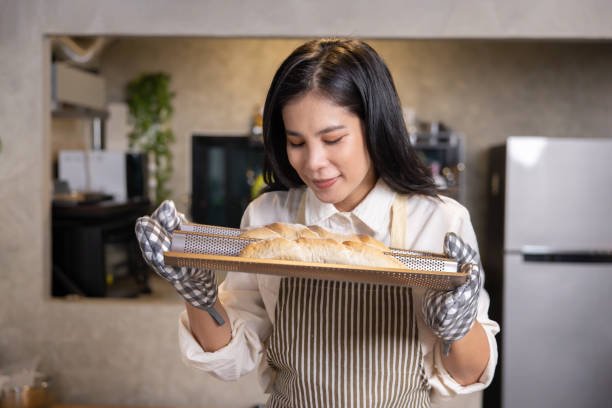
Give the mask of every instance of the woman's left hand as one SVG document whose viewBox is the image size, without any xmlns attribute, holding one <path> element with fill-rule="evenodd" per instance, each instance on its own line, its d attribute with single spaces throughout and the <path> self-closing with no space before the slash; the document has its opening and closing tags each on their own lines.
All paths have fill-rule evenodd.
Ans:
<svg viewBox="0 0 612 408">
<path fill-rule="evenodd" d="M 450 291 L 443 291 L 428 289 L 425 294 L 422 305 L 422 313 L 426 323 L 443 342 L 443 353 L 448 356 L 451 343 L 463 338 L 473 326 L 477 314 L 479 293 L 484 279 L 480 260 L 477 252 L 464 242 L 455 233 L 447 233 L 444 242 L 444 253 L 447 257 L 455 259 L 458 264 L 458 270 L 468 273 L 468 279 L 466 283 Z"/>
</svg>

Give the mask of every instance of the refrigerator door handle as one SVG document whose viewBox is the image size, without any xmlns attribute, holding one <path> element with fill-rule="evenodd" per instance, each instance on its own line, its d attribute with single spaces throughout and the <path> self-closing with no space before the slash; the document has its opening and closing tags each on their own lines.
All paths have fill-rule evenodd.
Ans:
<svg viewBox="0 0 612 408">
<path fill-rule="evenodd" d="M 556 250 L 551 248 L 530 246 L 526 246 L 521 249 L 521 254 L 525 262 L 543 262 L 574 263 L 612 263 L 612 250 Z"/>
</svg>

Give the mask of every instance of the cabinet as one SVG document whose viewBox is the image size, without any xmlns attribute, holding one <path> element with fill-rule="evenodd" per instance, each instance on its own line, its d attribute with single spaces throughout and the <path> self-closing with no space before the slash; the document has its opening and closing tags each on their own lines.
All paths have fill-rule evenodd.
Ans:
<svg viewBox="0 0 612 408">
<path fill-rule="evenodd" d="M 192 140 L 192 182 L 191 215 L 194 222 L 238 228 L 244 211 L 253 197 L 251 191 L 256 180 L 262 174 L 263 154 L 263 145 L 251 142 L 248 136 L 221 136 L 193 135 Z"/>
<path fill-rule="evenodd" d="M 462 135 L 453 132 L 444 131 L 433 133 L 419 132 L 410 134 L 411 143 L 420 154 L 426 165 L 431 168 L 434 176 L 440 185 L 440 193 L 463 203 L 465 199 L 465 184 L 466 186 L 464 160 L 463 139 Z"/>
<path fill-rule="evenodd" d="M 134 231 L 135 222 L 138 217 L 151 212 L 150 203 L 146 200 L 117 203 L 109 201 L 88 205 L 54 205 L 52 211 L 52 251 L 53 257 L 52 296 L 63 296 L 71 294 L 93 297 L 133 297 L 150 292 L 147 279 L 148 269 L 142 259 Z M 122 257 L 121 262 L 129 273 L 122 282 L 112 280 L 114 263 L 111 258 L 111 247 L 120 248 Z"/>
<path fill-rule="evenodd" d="M 106 84 L 104 79 L 99 75 L 72 66 L 63 62 L 54 62 L 51 66 L 51 112 L 53 118 L 75 118 L 91 120 L 91 148 L 96 150 L 105 148 L 105 122 L 110 114 L 106 109 Z"/>
</svg>

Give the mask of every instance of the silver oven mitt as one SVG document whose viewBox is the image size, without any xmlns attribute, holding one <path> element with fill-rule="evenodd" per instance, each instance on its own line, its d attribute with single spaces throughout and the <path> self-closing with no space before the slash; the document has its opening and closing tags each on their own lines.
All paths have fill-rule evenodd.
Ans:
<svg viewBox="0 0 612 408">
<path fill-rule="evenodd" d="M 151 215 L 139 218 L 136 222 L 135 231 L 144 259 L 155 271 L 159 275 L 171 283 L 177 291 L 188 303 L 197 308 L 207 311 L 219 325 L 224 325 L 224 320 L 213 307 L 217 298 L 217 289 L 216 276 L 212 270 L 205 270 L 183 267 L 165 266 L 163 252 L 171 250 L 171 232 L 179 226 L 185 219 L 184 215 L 176 211 L 173 201 L 166 200 Z"/>
<path fill-rule="evenodd" d="M 468 279 L 466 283 L 450 291 L 443 291 L 428 289 L 425 293 L 422 305 L 422 312 L 425 322 L 442 341 L 444 355 L 448 355 L 452 343 L 464 337 L 473 326 L 477 313 L 479 293 L 484 279 L 479 257 L 477 252 L 464 242 L 455 233 L 447 233 L 444 242 L 444 253 L 447 257 L 455 259 L 458 264 L 458 270 L 468 273 Z"/>
</svg>

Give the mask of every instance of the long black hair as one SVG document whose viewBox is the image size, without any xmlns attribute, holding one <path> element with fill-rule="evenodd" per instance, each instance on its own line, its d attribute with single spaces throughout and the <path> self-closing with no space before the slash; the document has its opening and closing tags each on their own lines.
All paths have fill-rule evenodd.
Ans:
<svg viewBox="0 0 612 408">
<path fill-rule="evenodd" d="M 365 130 L 366 145 L 376 173 L 394 190 L 401 193 L 418 193 L 431 196 L 437 196 L 436 187 L 428 170 L 411 144 L 403 118 L 398 95 L 390 73 L 382 58 L 365 42 L 354 39 L 320 39 L 307 42 L 296 49 L 281 64 L 272 81 L 265 103 L 263 117 L 264 161 L 264 180 L 268 186 L 267 191 L 284 190 L 305 184 L 289 162 L 286 149 L 286 135 L 282 115 L 282 108 L 293 99 L 315 90 L 360 118 Z"/>
</svg>

